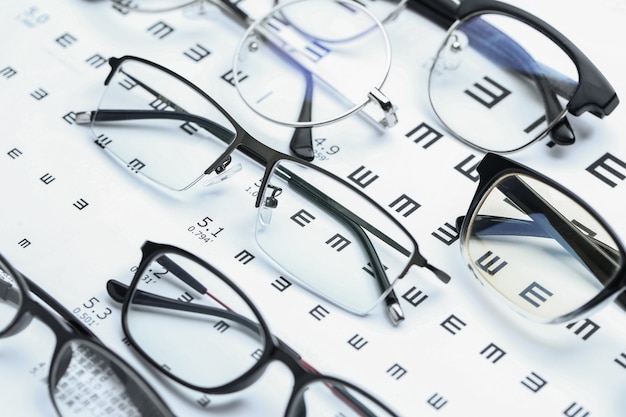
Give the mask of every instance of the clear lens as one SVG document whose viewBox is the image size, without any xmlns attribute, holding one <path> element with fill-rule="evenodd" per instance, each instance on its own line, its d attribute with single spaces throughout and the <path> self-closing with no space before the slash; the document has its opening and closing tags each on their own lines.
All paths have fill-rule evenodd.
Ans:
<svg viewBox="0 0 626 417">
<path fill-rule="evenodd" d="M 174 254 L 161 254 L 150 262 L 144 270 L 138 272 L 138 278 L 125 313 L 126 330 L 138 348 L 156 365 L 172 377 L 198 388 L 207 389 L 223 386 L 235 380 L 254 367 L 265 346 L 265 333 L 259 319 L 245 300 L 228 284 L 203 266 L 185 257 Z"/>
<path fill-rule="evenodd" d="M 462 247 L 477 276 L 496 290 L 525 315 L 543 321 L 556 321 L 559 317 L 573 312 L 596 296 L 614 276 L 624 260 L 618 246 L 602 223 L 591 213 L 571 198 L 548 185 L 526 175 L 509 175 L 495 183 L 480 203 L 476 212 L 472 215 L 464 243 Z"/>
<path fill-rule="evenodd" d="M 315 380 L 304 386 L 299 391 L 295 393 L 286 415 L 290 417 L 294 417 L 306 415 L 307 417 L 330 416 L 358 417 L 367 416 L 388 417 L 394 415 L 378 402 L 363 392 L 338 381 L 334 380 Z"/>
<path fill-rule="evenodd" d="M 177 9 L 195 3 L 206 0 L 110 0 L 117 6 L 126 9 L 143 12 L 160 12 Z"/>
<path fill-rule="evenodd" d="M 268 185 L 263 194 L 257 219 L 256 238 L 259 245 L 272 259 L 308 288 L 353 312 L 365 314 L 386 295 L 408 263 L 416 248 L 409 235 L 380 208 L 350 187 L 319 170 L 291 161 L 280 161 L 270 174 Z"/>
<path fill-rule="evenodd" d="M 64 345 L 55 358 L 50 375 L 50 389 L 54 404 L 61 416 L 108 417 L 171 416 L 165 405 L 143 381 L 127 365 L 100 346 L 84 340 L 78 341 L 74 340 Z"/>
<path fill-rule="evenodd" d="M 379 88 L 385 80 L 390 64 L 388 40 L 380 22 L 366 9 L 352 1 L 334 0 L 305 0 L 286 3 L 253 24 L 246 33 L 235 55 L 234 72 L 246 75 L 235 78 L 236 86 L 241 96 L 248 106 L 262 116 L 278 123 L 294 126 L 310 126 L 328 123 L 343 117 L 363 107 L 369 100 L 368 94 L 375 88 Z"/>
<path fill-rule="evenodd" d="M 98 144 L 116 156 L 132 171 L 173 190 L 181 190 L 189 187 L 201 178 L 209 167 L 219 159 L 236 137 L 235 129 L 222 112 L 203 96 L 183 82 L 165 72 L 150 65 L 126 58 L 111 78 L 97 110 L 92 127 Z"/>
<path fill-rule="evenodd" d="M 483 14 L 466 19 L 451 29 L 436 57 L 430 74 L 429 91 L 432 107 L 444 125 L 456 136 L 479 148 L 496 152 L 504 152 L 516 150 L 545 135 L 553 124 L 564 116 L 567 103 L 578 86 L 578 73 L 574 63 L 561 48 L 535 29 L 513 18 L 497 14 Z"/>
<path fill-rule="evenodd" d="M 17 316 L 19 310 L 22 304 L 22 293 L 21 289 L 17 284 L 16 280 L 12 275 L 9 268 L 0 259 L 0 333 L 6 331 L 13 323 Z"/>
</svg>

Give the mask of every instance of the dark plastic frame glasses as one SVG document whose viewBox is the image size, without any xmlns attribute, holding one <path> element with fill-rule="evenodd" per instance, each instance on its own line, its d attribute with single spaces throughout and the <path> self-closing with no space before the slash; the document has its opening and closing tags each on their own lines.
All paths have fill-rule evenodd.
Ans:
<svg viewBox="0 0 626 417">
<path fill-rule="evenodd" d="M 159 161 L 142 164 L 143 170 L 135 169 L 166 188 L 179 191 L 189 189 L 199 182 L 212 184 L 229 177 L 236 168 L 230 167 L 233 151 L 238 150 L 265 168 L 255 206 L 259 208 L 256 232 L 257 242 L 269 257 L 305 287 L 353 313 L 365 315 L 383 299 L 394 324 L 404 317 L 397 297 L 392 288 L 397 279 L 404 277 L 413 264 L 431 270 L 444 284 L 451 280 L 447 274 L 428 263 L 418 250 L 417 242 L 400 223 L 372 199 L 341 178 L 310 163 L 274 150 L 255 139 L 247 132 L 207 94 L 181 76 L 155 63 L 136 57 L 110 58 L 112 70 L 104 82 L 108 87 L 98 110 L 77 113 L 76 124 L 92 124 L 97 143 L 130 167 L 153 156 L 139 157 L 139 153 L 155 152 Z M 292 239 L 292 235 L 314 220 L 334 230 L 323 231 L 325 237 L 310 235 L 310 239 Z M 314 254 L 319 248 L 338 243 L 343 244 L 330 253 L 345 257 L 319 265 Z M 177 186 L 167 186 L 171 173 L 178 170 L 188 172 L 186 179 L 177 182 Z M 142 94 L 136 107 L 130 104 L 125 94 L 138 88 Z M 157 123 L 171 123 L 174 130 L 171 135 L 162 127 L 159 133 L 165 136 L 157 139 Z M 197 124 L 193 136 L 181 130 L 180 122 Z M 185 155 L 184 150 L 188 140 L 195 140 L 192 146 L 206 146 L 211 148 L 195 148 Z M 183 101 L 200 102 L 191 113 Z M 150 105 L 154 99 L 167 110 L 157 110 Z M 132 148 L 134 141 L 145 141 Z M 181 100 L 170 97 L 181 94 Z M 305 216 L 304 221 L 293 216 Z"/>
<path fill-rule="evenodd" d="M 466 215 L 457 219 L 457 227 L 460 231 L 461 251 L 470 268 L 481 283 L 501 300 L 505 298 L 515 311 L 532 320 L 547 323 L 558 323 L 570 321 L 592 312 L 614 300 L 626 311 L 626 253 L 623 245 L 609 225 L 586 203 L 577 196 L 554 181 L 529 168 L 496 154 L 488 153 L 477 167 L 480 178 L 479 185 Z"/>
<path fill-rule="evenodd" d="M 431 70 L 429 85 L 431 103 L 437 116 L 446 128 L 458 139 L 481 150 L 504 153 L 518 150 L 550 134 L 553 142 L 560 145 L 574 144 L 575 134 L 565 116 L 568 112 L 576 117 L 587 111 L 600 118 L 610 114 L 620 102 L 615 90 L 592 62 L 567 38 L 547 23 L 532 14 L 508 4 L 492 0 L 464 0 L 459 4 L 451 0 L 409 0 L 408 7 L 449 31 Z M 498 149 L 480 144 L 480 139 L 465 136 L 453 127 L 458 125 L 451 114 L 441 104 L 437 104 L 433 90 L 433 81 L 441 70 L 441 62 L 447 60 L 446 55 L 460 54 L 471 47 L 489 61 L 503 70 L 517 74 L 536 86 L 537 94 L 541 96 L 538 100 L 543 102 L 546 126 L 536 126 L 527 121 L 528 139 L 514 145 L 498 145 Z M 577 72 L 578 80 L 569 79 L 556 68 L 552 68 L 534 59 L 533 50 L 527 50 L 519 43 L 525 39 L 514 39 L 489 23 L 486 16 L 500 16 L 509 23 L 519 22 L 529 30 L 523 32 L 544 37 L 546 44 L 552 43 L 555 51 L 560 48 L 562 56 L 569 59 Z M 506 89 L 494 83 L 490 86 L 474 85 L 489 95 L 489 87 L 499 93 Z M 469 46 L 457 41 L 460 27 L 469 39 Z M 506 127 L 500 136 L 507 137 Z M 514 133 L 508 126 L 508 134 Z M 552 58 L 544 55 L 547 60 Z"/>
<path fill-rule="evenodd" d="M 344 410 L 341 414 L 350 412 L 357 416 L 395 416 L 396 414 L 370 394 L 344 380 L 319 373 L 286 344 L 272 334 L 257 308 L 241 289 L 212 265 L 188 252 L 176 247 L 147 241 L 142 246 L 142 259 L 129 286 L 112 279 L 107 284 L 107 292 L 116 301 L 122 304 L 122 323 L 124 332 L 134 349 L 149 363 L 169 378 L 186 387 L 208 394 L 223 394 L 241 391 L 259 379 L 269 364 L 276 360 L 284 363 L 294 375 L 294 384 L 285 415 L 291 417 L 318 415 L 312 408 L 319 401 L 329 401 Z M 156 327 L 158 335 L 147 336 L 151 330 L 145 328 L 157 322 L 162 324 Z M 159 337 L 161 346 L 157 348 L 150 341 L 152 336 Z M 169 330 L 187 326 L 177 334 L 168 334 Z M 202 364 L 189 358 L 200 353 Z M 183 293 L 189 295 L 184 302 L 177 298 Z M 146 277 L 157 277 L 157 282 L 147 282 Z M 230 364 L 234 371 L 223 372 Z M 234 354 L 234 350 L 241 350 L 240 355 Z M 177 343 L 178 336 L 185 340 Z M 195 372 L 189 368 L 201 368 Z"/>
<path fill-rule="evenodd" d="M 38 319 L 53 331 L 56 342 L 50 365 L 48 381 L 48 391 L 55 409 L 59 416 L 91 415 L 124 416 L 131 410 L 138 415 L 148 417 L 158 416 L 173 417 L 174 415 L 160 397 L 139 374 L 118 355 L 102 344 L 100 340 L 56 300 L 40 287 L 17 271 L 0 254 L 0 310 L 3 314 L 0 318 L 0 338 L 6 338 L 17 334 L 28 326 L 32 319 Z M 45 303 L 45 307 L 34 299 L 31 293 Z M 80 380 L 81 374 L 86 380 Z"/>
</svg>

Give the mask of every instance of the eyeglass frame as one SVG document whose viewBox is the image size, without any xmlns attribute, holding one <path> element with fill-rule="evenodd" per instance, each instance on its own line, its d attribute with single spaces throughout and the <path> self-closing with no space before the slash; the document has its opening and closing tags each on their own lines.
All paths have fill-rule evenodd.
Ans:
<svg viewBox="0 0 626 417">
<path fill-rule="evenodd" d="M 589 112 L 600 119 L 608 115 L 619 105 L 619 99 L 615 90 L 600 71 L 583 52 L 561 33 L 542 19 L 524 10 L 504 2 L 493 0 L 464 0 L 459 3 L 452 0 L 409 0 L 406 4 L 408 8 L 424 16 L 439 26 L 447 30 L 444 40 L 465 20 L 475 16 L 487 13 L 495 13 L 510 17 L 528 25 L 546 36 L 565 52 L 576 66 L 579 78 L 577 89 L 569 100 L 566 107 L 568 112 L 577 117 L 585 112 Z M 527 146 L 550 134 L 553 142 L 559 145 L 569 145 L 574 143 L 575 137 L 574 132 L 564 113 L 560 119 L 554 121 L 552 126 L 548 127 L 544 133 L 515 151 Z M 516 41 L 507 36 L 501 40 L 510 41 L 502 47 L 517 47 Z M 488 151 L 459 136 L 455 135 L 459 139 L 466 144 L 484 151 Z M 494 46 L 489 44 L 482 47 L 487 48 Z"/>
<path fill-rule="evenodd" d="M 493 153 L 487 153 L 478 165 L 476 169 L 479 175 L 479 182 L 475 193 L 469 205 L 466 215 L 458 217 L 456 221 L 456 227 L 459 232 L 460 248 L 464 247 L 473 218 L 485 196 L 499 180 L 512 174 L 520 174 L 536 180 L 549 186 L 569 198 L 590 214 L 604 229 L 616 245 L 618 251 L 621 255 L 621 266 L 607 282 L 602 282 L 604 288 L 590 300 L 578 308 L 566 314 L 545 322 L 549 324 L 555 324 L 575 320 L 583 315 L 599 309 L 612 301 L 616 302 L 626 312 L 626 258 L 626 251 L 623 244 L 614 231 L 592 206 L 574 193 L 557 182 L 533 169 L 500 155 Z M 473 262 L 468 259 L 470 269 L 478 278 Z M 570 238 L 575 239 L 576 235 L 571 233 Z M 576 227 L 568 224 L 563 227 Z M 500 300 L 503 296 L 498 294 Z"/>
<path fill-rule="evenodd" d="M 286 125 L 293 127 L 294 131 L 291 137 L 289 146 L 294 155 L 308 161 L 314 160 L 315 156 L 312 133 L 313 127 L 334 123 L 360 111 L 371 102 L 378 106 L 383 114 L 383 118 L 376 122 L 382 127 L 387 128 L 395 126 L 398 122 L 396 107 L 381 90 L 390 68 L 391 62 L 390 55 L 387 59 L 387 70 L 385 75 L 378 86 L 373 86 L 365 101 L 359 106 L 328 121 L 312 123 L 312 125 L 295 125 L 288 123 Z M 135 9 L 122 4 L 117 0 L 111 0 L 113 4 L 126 10 L 145 13 L 155 13 L 166 12 L 186 7 L 191 5 L 208 3 L 217 7 L 231 17 L 246 30 L 241 38 L 241 45 L 248 35 L 250 27 L 254 25 L 255 20 L 236 4 L 227 0 L 190 0 L 180 5 L 158 10 L 149 10 Z M 387 35 L 382 25 L 387 22 L 396 18 L 403 9 L 408 0 L 392 0 L 398 2 L 392 12 L 382 20 L 373 15 L 372 20 L 378 25 L 384 36 L 387 51 L 390 52 L 390 47 Z M 275 49 L 286 61 L 307 73 L 305 79 L 307 91 L 313 88 L 312 79 L 307 70 L 286 53 L 281 53 L 280 47 Z M 311 119 L 312 104 L 305 97 L 300 109 L 299 118 Z M 274 0 L 272 9 L 258 19 L 262 20 L 271 15 L 283 6 L 287 5 L 289 0 L 281 5 L 279 0 Z M 239 79 L 235 78 L 235 85 L 244 103 L 248 104 L 239 91 Z M 235 54 L 233 64 L 233 72 L 237 74 L 237 54 Z M 252 108 L 255 113 L 266 119 L 271 120 L 275 123 L 284 124 L 268 118 Z M 356 2 L 360 6 L 369 14 L 366 7 Z M 346 0 L 336 0 L 340 2 Z"/>
<path fill-rule="evenodd" d="M 55 369 L 60 358 L 61 349 L 71 342 L 76 341 L 97 347 L 108 355 L 107 359 L 114 361 L 116 365 L 132 378 L 133 384 L 141 386 L 143 392 L 151 401 L 151 407 L 158 409 L 170 416 L 174 417 L 173 413 L 159 395 L 143 377 L 121 357 L 107 346 L 92 332 L 60 303 L 36 283 L 20 273 L 0 253 L 0 264 L 5 267 L 19 289 L 20 304 L 13 320 L 0 333 L 0 339 L 10 337 L 19 333 L 29 325 L 33 319 L 37 319 L 48 327 L 54 333 L 56 341 L 50 362 L 48 379 L 51 380 L 50 374 Z M 12 291 L 16 291 L 10 283 L 0 279 L 0 299 L 8 301 Z M 58 408 L 54 396 L 52 384 L 48 383 L 48 394 L 58 416 L 65 417 Z M 33 294 L 49 307 L 47 308 L 33 298 Z M 141 415 L 149 415 L 150 410 L 144 410 L 149 413 Z M 53 310 L 58 316 L 53 315 Z"/>
<path fill-rule="evenodd" d="M 415 265 L 428 269 L 443 283 L 448 283 L 451 279 L 448 274 L 429 263 L 420 251 L 416 240 L 402 224 L 370 197 L 337 175 L 300 158 L 280 152 L 264 144 L 250 134 L 227 112 L 211 97 L 201 89 L 182 76 L 163 66 L 143 58 L 127 55 L 119 58 L 109 58 L 111 70 L 104 82 L 106 87 L 123 62 L 127 60 L 132 60 L 152 67 L 163 72 L 192 89 L 217 109 L 235 129 L 235 138 L 222 154 L 204 171 L 203 175 L 215 174 L 220 175 L 232 161 L 231 154 L 237 149 L 266 169 L 260 183 L 258 194 L 255 201 L 255 207 L 259 209 L 271 174 L 280 161 L 292 161 L 327 176 L 358 194 L 374 207 L 404 233 L 415 249 L 403 269 L 398 276 L 399 280 L 408 273 L 411 266 Z M 174 114 L 178 119 L 195 122 L 202 126 L 207 124 L 217 125 L 207 119 L 190 113 L 150 110 L 133 111 L 136 117 L 147 119 L 171 118 Z M 384 298 L 388 314 L 392 322 L 396 324 L 405 318 L 396 293 L 391 289 Z M 376 233 L 367 222 L 342 206 L 337 210 L 333 205 L 324 207 L 349 221 L 368 228 L 371 232 Z M 93 123 L 96 117 L 103 114 L 100 110 L 76 113 L 75 122 L 84 125 Z M 128 120 L 127 112 L 109 111 L 103 121 L 117 121 Z M 375 276 L 380 285 L 388 288 L 391 284 L 382 268 L 378 268 L 383 277 Z M 199 176 L 194 182 L 180 191 L 187 190 L 200 181 L 203 176 Z M 227 130 L 220 126 L 212 126 L 213 128 Z M 386 282 L 381 281 L 382 277 Z"/>
<path fill-rule="evenodd" d="M 193 254 L 176 246 L 146 241 L 141 247 L 142 257 L 129 286 L 114 279 L 109 280 L 106 286 L 109 296 L 115 301 L 122 304 L 122 329 L 131 345 L 140 355 L 144 359 L 167 377 L 188 388 L 207 394 L 227 394 L 240 391 L 255 383 L 263 374 L 268 365 L 274 361 L 282 362 L 289 368 L 294 378 L 292 392 L 285 413 L 291 410 L 297 394 L 301 392 L 302 388 L 316 381 L 340 384 L 358 392 L 393 416 L 397 415 L 383 403 L 371 394 L 350 382 L 337 377 L 322 374 L 302 359 L 299 354 L 271 332 L 267 323 L 257 307 L 241 288 L 213 265 Z M 246 318 L 228 310 L 219 310 L 219 314 L 262 334 L 264 342 L 261 355 L 250 369 L 229 383 L 217 387 L 207 388 L 190 383 L 170 372 L 159 363 L 152 359 L 136 341 L 130 331 L 128 323 L 128 311 L 133 297 L 137 292 L 150 305 L 184 311 L 199 312 L 204 308 L 215 314 L 214 308 L 171 299 L 165 299 L 160 296 L 151 299 L 151 295 L 136 288 L 142 279 L 143 274 L 155 260 L 168 254 L 178 255 L 193 262 L 206 269 L 222 281 L 242 299 L 254 315 L 257 322 L 253 323 Z M 177 276 L 175 277 L 193 287 L 202 285 L 173 261 L 169 258 L 167 262 L 176 266 L 177 273 L 184 274 L 185 278 Z"/>
</svg>

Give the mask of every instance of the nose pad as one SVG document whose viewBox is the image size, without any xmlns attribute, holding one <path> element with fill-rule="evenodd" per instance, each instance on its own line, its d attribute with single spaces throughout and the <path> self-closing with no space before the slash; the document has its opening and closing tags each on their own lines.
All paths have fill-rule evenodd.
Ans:
<svg viewBox="0 0 626 417">
<path fill-rule="evenodd" d="M 260 223 L 264 226 L 268 226 L 271 222 L 272 213 L 272 209 L 264 205 L 259 208 L 259 219 Z"/>
<path fill-rule="evenodd" d="M 261 222 L 265 227 L 271 223 L 272 211 L 278 207 L 278 201 L 277 197 L 282 193 L 282 188 L 277 187 L 272 185 L 268 185 L 266 193 L 271 189 L 271 195 L 265 197 L 260 208 L 259 217 Z"/>
<path fill-rule="evenodd" d="M 228 169 L 227 167 L 231 164 L 232 160 L 231 156 L 227 156 L 222 162 L 222 163 L 215 168 L 213 172 L 207 170 L 204 174 L 208 176 L 214 172 L 218 175 L 212 178 L 208 177 L 202 181 L 202 185 L 207 187 L 225 180 L 231 177 L 238 172 L 241 171 L 242 167 L 240 163 L 237 163 Z"/>
<path fill-rule="evenodd" d="M 246 38 L 244 43 L 240 49 L 238 59 L 241 61 L 246 61 L 249 54 L 257 52 L 259 49 L 260 45 L 258 37 L 256 34 L 252 34 Z"/>
<path fill-rule="evenodd" d="M 231 177 L 237 173 L 242 170 L 242 166 L 240 163 L 236 163 L 236 164 L 228 169 L 222 170 L 218 173 L 216 177 L 211 178 L 207 178 L 206 180 L 202 182 L 202 185 L 206 187 L 210 186 L 225 180 Z"/>
<path fill-rule="evenodd" d="M 458 69 L 461 64 L 465 49 L 468 45 L 468 40 L 466 35 L 462 32 L 456 31 L 447 38 L 446 43 L 440 54 L 439 60 L 441 69 L 451 71 Z"/>
</svg>

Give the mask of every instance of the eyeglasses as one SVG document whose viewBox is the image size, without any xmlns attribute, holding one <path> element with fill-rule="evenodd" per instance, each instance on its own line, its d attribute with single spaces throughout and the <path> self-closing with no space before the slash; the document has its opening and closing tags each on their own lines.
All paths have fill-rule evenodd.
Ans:
<svg viewBox="0 0 626 417">
<path fill-rule="evenodd" d="M 12 336 L 26 328 L 33 318 L 37 318 L 51 329 L 56 337 L 56 345 L 50 366 L 48 381 L 49 393 L 58 416 L 147 416 L 174 416 L 170 410 L 144 379 L 123 360 L 99 341 L 87 328 L 45 291 L 14 269 L 4 258 L 0 255 L 0 338 Z M 46 308 L 32 297 L 31 293 L 45 303 Z"/>
<path fill-rule="evenodd" d="M 234 78 L 234 83 L 244 102 L 258 114 L 276 123 L 294 127 L 311 127 L 332 123 L 356 112 L 371 102 L 378 103 L 385 113 L 385 117 L 378 122 L 385 127 L 397 124 L 394 107 L 380 91 L 390 69 L 391 59 L 389 41 L 381 22 L 366 8 L 353 1 L 335 0 L 299 0 L 282 4 L 249 26 L 235 53 L 233 72 L 247 74 L 245 79 Z"/>
<path fill-rule="evenodd" d="M 319 373 L 283 342 L 270 333 L 268 326 L 256 307 L 236 285 L 217 269 L 192 254 L 172 246 L 146 242 L 142 247 L 142 259 L 129 287 L 113 279 L 107 283 L 108 292 L 115 301 L 123 303 L 122 321 L 125 334 L 133 347 L 153 366 L 168 377 L 182 385 L 209 394 L 223 394 L 243 390 L 257 380 L 272 361 L 282 361 L 294 374 L 294 387 L 284 416 L 395 416 L 394 412 L 371 395 L 349 382 Z M 155 277 L 156 281 L 148 283 L 144 276 Z M 179 301 L 182 294 L 186 295 L 185 301 Z"/>
<path fill-rule="evenodd" d="M 480 183 L 466 216 L 456 221 L 460 232 L 461 250 L 474 274 L 484 286 L 491 289 L 524 316 L 541 322 L 556 323 L 575 319 L 617 298 L 626 287 L 625 253 L 623 245 L 608 225 L 582 200 L 555 182 L 528 168 L 495 154 L 487 154 L 478 166 Z M 622 307 L 626 307 L 626 296 L 622 295 L 617 300 Z"/>
<path fill-rule="evenodd" d="M 407 6 L 446 28 L 451 26 L 431 66 L 428 89 L 432 108 L 443 125 L 456 137 L 466 143 L 483 151 L 504 152 L 516 151 L 550 134 L 553 142 L 562 145 L 574 143 L 575 135 L 566 118 L 568 112 L 577 116 L 587 111 L 600 118 L 611 113 L 619 102 L 615 90 L 593 64 L 575 45 L 547 23 L 522 10 L 502 2 L 487 0 L 465 0 L 459 4 L 450 0 L 410 0 Z"/>
<path fill-rule="evenodd" d="M 311 128 L 332 123 L 358 112 L 376 126 L 386 128 L 397 124 L 396 108 L 381 90 L 389 71 L 391 63 L 390 45 L 382 23 L 393 18 L 407 0 L 373 0 L 362 2 L 347 0 L 329 0 L 267 1 L 264 8 L 255 3 L 254 10 L 264 10 L 264 17 L 253 16 L 239 3 L 219 0 L 211 3 L 225 11 L 228 15 L 247 29 L 234 55 L 233 74 L 244 74 L 233 78 L 234 85 L 246 105 L 261 117 L 286 126 L 296 127 L 289 145 L 294 154 L 306 160 L 314 160 L 314 155 Z M 128 10 L 147 12 L 165 11 L 187 6 L 191 4 L 202 5 L 207 0 L 131 0 L 112 0 L 116 5 Z"/>
<path fill-rule="evenodd" d="M 177 74 L 157 64 L 135 57 L 110 59 L 112 70 L 105 82 L 106 88 L 97 111 L 77 113 L 77 124 L 91 124 L 97 143 L 135 173 L 170 190 L 181 191 L 196 185 L 216 184 L 241 169 L 241 164 L 233 164 L 231 155 L 237 149 L 266 168 L 256 201 L 258 209 L 255 232 L 256 241 L 264 252 L 303 286 L 353 313 L 366 314 L 384 299 L 393 322 L 401 321 L 403 314 L 392 288 L 398 278 L 405 276 L 412 264 L 431 270 L 442 282 L 448 282 L 450 277 L 427 262 L 420 253 L 414 239 L 400 223 L 370 198 L 342 179 L 310 163 L 273 150 L 252 137 L 206 93 Z"/>
<path fill-rule="evenodd" d="M 112 3 L 123 9 L 135 11 L 152 13 L 157 12 L 164 12 L 183 8 L 195 4 L 214 4 L 218 6 L 228 8 L 232 11 L 238 10 L 237 15 L 247 14 L 242 8 L 230 1 L 210 0 L 111 0 Z M 403 7 L 407 0 L 365 0 L 358 3 L 368 8 L 380 20 L 384 22 L 394 18 L 399 10 Z M 254 0 L 255 3 L 262 3 L 268 9 L 292 0 Z M 246 18 L 251 18 L 247 15 Z"/>
</svg>

